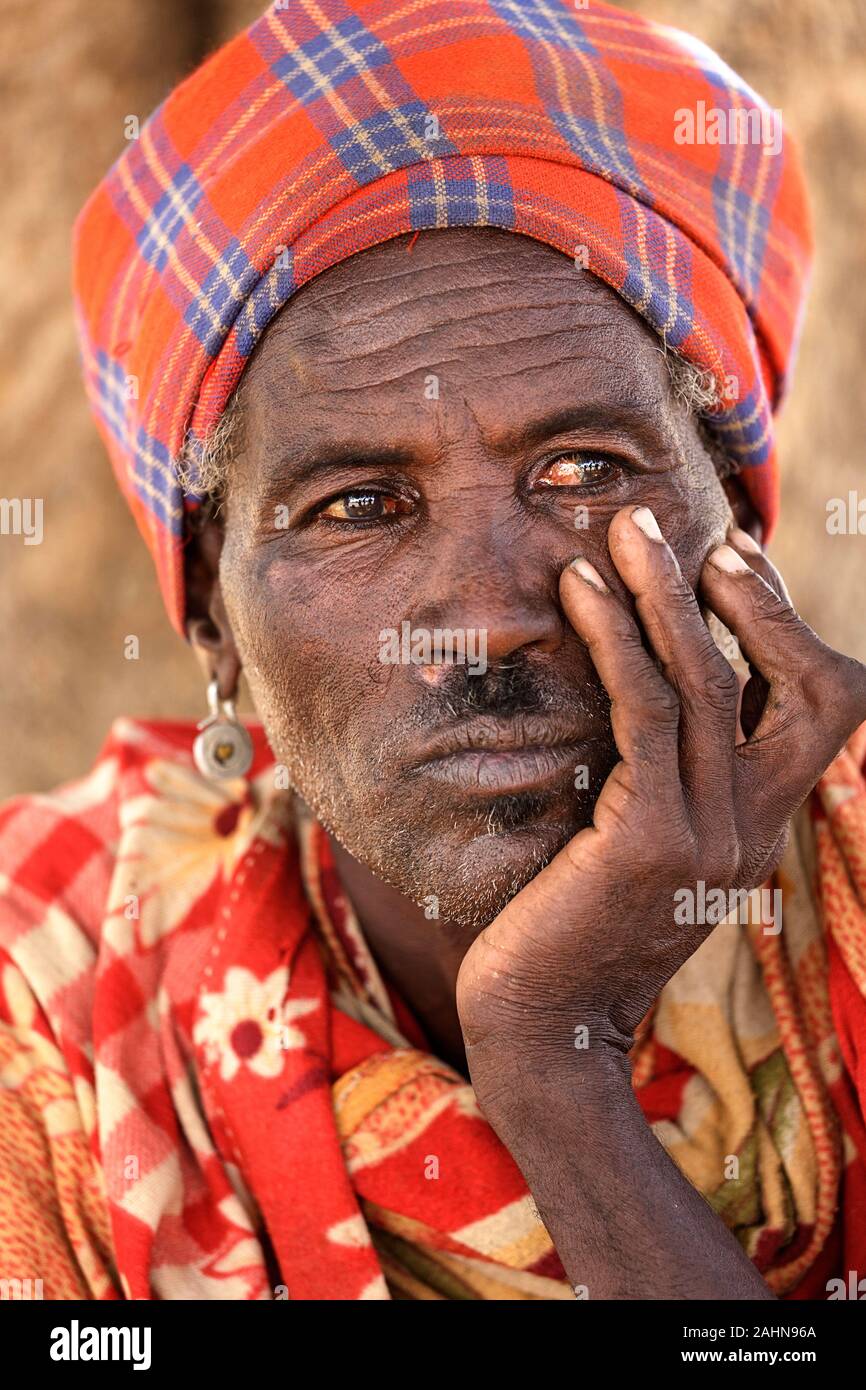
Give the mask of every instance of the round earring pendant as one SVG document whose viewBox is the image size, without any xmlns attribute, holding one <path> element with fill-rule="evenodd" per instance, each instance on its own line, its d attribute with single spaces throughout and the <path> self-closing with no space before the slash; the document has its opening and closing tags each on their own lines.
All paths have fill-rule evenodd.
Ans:
<svg viewBox="0 0 866 1390">
<path fill-rule="evenodd" d="M 193 755 L 197 768 L 204 776 L 216 778 L 229 778 L 242 777 L 248 772 L 253 760 L 253 742 L 248 732 L 240 723 L 218 720 L 205 728 L 196 738 L 193 745 Z"/>
</svg>

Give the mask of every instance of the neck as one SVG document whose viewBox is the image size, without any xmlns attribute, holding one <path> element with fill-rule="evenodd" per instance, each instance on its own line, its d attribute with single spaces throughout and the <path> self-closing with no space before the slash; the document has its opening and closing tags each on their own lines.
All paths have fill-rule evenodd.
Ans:
<svg viewBox="0 0 866 1390">
<path fill-rule="evenodd" d="M 377 877 L 329 835 L 337 871 L 378 966 L 416 1016 L 430 1040 L 436 1055 L 467 1076 L 465 1049 L 455 1002 L 457 976 L 463 959 L 477 932 L 427 918 L 420 907 Z"/>
</svg>

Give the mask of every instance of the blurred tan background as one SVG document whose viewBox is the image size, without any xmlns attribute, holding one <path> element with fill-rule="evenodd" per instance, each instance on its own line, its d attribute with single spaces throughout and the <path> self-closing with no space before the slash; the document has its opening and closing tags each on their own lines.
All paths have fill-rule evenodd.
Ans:
<svg viewBox="0 0 866 1390">
<path fill-rule="evenodd" d="M 4 308 L 0 352 L 0 497 L 43 497 L 45 540 L 25 547 L 21 537 L 0 536 L 0 795 L 47 788 L 87 770 L 116 714 L 200 718 L 205 709 L 202 682 L 190 652 L 167 625 L 146 551 L 120 499 L 87 411 L 79 381 L 69 289 L 69 233 L 75 213 L 122 147 L 125 116 L 144 117 L 209 50 L 251 21 L 265 5 L 254 0 L 0 0 L 0 90 L 2 97 L 0 292 Z M 864 0 L 635 0 L 627 6 L 691 31 L 720 52 L 782 114 L 801 145 L 812 190 L 818 255 L 797 379 L 782 419 L 783 510 L 773 553 L 802 612 L 830 643 L 866 660 L 866 537 L 827 535 L 826 501 L 856 488 L 864 497 L 863 357 L 866 340 L 866 14 Z M 140 660 L 124 659 L 124 637 L 139 636 Z"/>
</svg>

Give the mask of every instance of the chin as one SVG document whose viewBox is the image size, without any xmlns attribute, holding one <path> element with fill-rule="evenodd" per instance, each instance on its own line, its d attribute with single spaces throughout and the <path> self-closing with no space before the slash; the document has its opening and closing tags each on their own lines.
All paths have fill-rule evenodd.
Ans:
<svg viewBox="0 0 866 1390">
<path fill-rule="evenodd" d="M 420 824 L 410 819 L 404 849 L 411 843 L 415 850 L 398 861 L 380 865 L 383 878 L 427 911 L 435 898 L 439 921 L 478 931 L 492 921 L 572 837 L 592 821 L 592 803 L 579 804 L 574 794 L 557 797 L 531 792 L 494 797 L 463 815 L 455 814 L 447 828 L 427 818 Z"/>
<path fill-rule="evenodd" d="M 337 779 L 320 778 L 298 790 L 322 823 L 358 862 L 426 913 L 432 927 L 445 922 L 477 933 L 498 915 L 577 833 L 592 823 L 593 808 L 609 767 L 596 767 L 591 789 L 574 790 L 571 777 L 555 786 L 517 788 L 498 793 L 428 785 L 413 777 L 377 783 L 373 800 L 369 776 L 339 779 L 346 793 L 338 798 L 332 791 Z"/>
</svg>

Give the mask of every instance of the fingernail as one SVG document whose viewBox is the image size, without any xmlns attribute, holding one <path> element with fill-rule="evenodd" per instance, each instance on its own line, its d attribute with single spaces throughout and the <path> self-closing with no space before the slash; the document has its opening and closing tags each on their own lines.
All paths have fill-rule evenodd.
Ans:
<svg viewBox="0 0 866 1390">
<path fill-rule="evenodd" d="M 643 506 L 635 509 L 631 514 L 631 521 L 648 537 L 656 541 L 660 541 L 664 539 L 653 513 L 649 508 Z"/>
<path fill-rule="evenodd" d="M 731 573 L 739 573 L 750 571 L 750 567 L 744 559 L 731 547 L 723 544 L 714 549 L 708 557 L 710 563 L 720 570 Z"/>
<path fill-rule="evenodd" d="M 607 592 L 607 587 L 600 575 L 593 565 L 582 557 L 577 557 L 571 562 L 569 567 L 575 571 L 586 582 L 599 592 Z"/>
<path fill-rule="evenodd" d="M 741 549 L 749 553 L 758 554 L 762 553 L 761 546 L 756 542 L 752 536 L 739 527 L 732 527 L 729 533 L 729 538 Z"/>
</svg>

